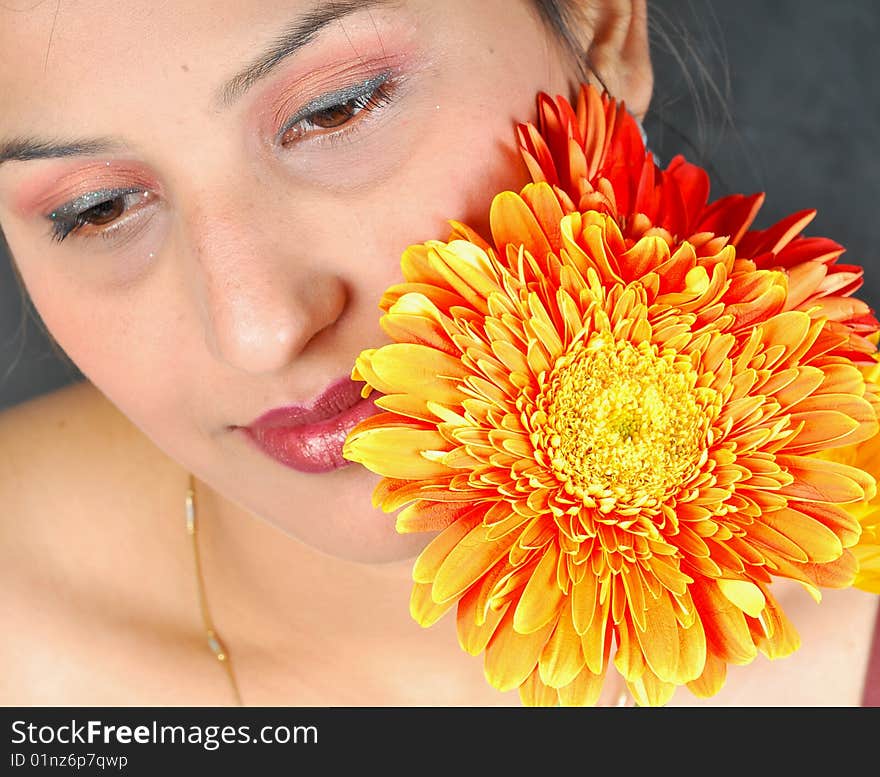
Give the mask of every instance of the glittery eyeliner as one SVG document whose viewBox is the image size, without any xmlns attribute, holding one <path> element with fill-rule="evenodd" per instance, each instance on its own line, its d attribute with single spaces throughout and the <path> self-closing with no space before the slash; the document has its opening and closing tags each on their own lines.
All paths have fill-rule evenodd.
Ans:
<svg viewBox="0 0 880 777">
<path fill-rule="evenodd" d="M 309 102 L 287 120 L 279 131 L 276 138 L 280 140 L 289 129 L 312 114 L 331 108 L 370 94 L 390 78 L 390 72 L 385 72 L 359 83 L 321 96 Z"/>
<path fill-rule="evenodd" d="M 113 189 L 100 190 L 87 193 L 53 210 L 47 217 L 53 224 L 52 232 L 54 238 L 61 242 L 79 222 L 80 217 L 90 209 L 121 196 L 142 192 L 142 189 L 133 187 Z"/>
</svg>

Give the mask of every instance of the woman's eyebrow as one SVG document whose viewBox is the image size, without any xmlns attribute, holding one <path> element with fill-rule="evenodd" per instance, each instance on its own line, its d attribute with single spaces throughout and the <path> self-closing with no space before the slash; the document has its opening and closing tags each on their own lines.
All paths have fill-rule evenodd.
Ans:
<svg viewBox="0 0 880 777">
<path fill-rule="evenodd" d="M 303 14 L 286 28 L 252 63 L 230 79 L 215 93 L 214 99 L 219 108 L 228 107 L 257 82 L 265 77 L 282 62 L 309 44 L 320 31 L 331 23 L 354 13 L 378 6 L 396 6 L 401 4 L 401 0 L 333 0 L 329 2 L 321 2 Z M 0 141 L 0 164 L 6 161 L 21 161 L 81 155 L 92 155 L 124 150 L 125 144 L 119 139 L 107 137 L 68 141 L 39 139 L 30 137 L 18 137 L 5 141 Z"/>
<path fill-rule="evenodd" d="M 6 161 L 20 161 L 81 155 L 94 155 L 123 149 L 124 145 L 121 141 L 111 138 L 97 138 L 79 141 L 61 142 L 19 137 L 6 141 L 0 142 L 0 164 Z"/>
<path fill-rule="evenodd" d="M 301 16 L 273 41 L 265 52 L 255 58 L 253 62 L 219 89 L 215 96 L 215 103 L 220 107 L 227 107 L 242 95 L 255 83 L 266 76 L 283 61 L 311 42 L 322 28 L 353 13 L 363 11 L 379 5 L 400 5 L 399 0 L 335 0 L 331 2 L 323 2 Z"/>
</svg>

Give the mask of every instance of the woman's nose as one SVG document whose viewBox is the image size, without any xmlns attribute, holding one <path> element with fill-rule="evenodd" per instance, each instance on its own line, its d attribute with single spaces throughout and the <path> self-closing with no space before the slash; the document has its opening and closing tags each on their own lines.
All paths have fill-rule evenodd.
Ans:
<svg viewBox="0 0 880 777">
<path fill-rule="evenodd" d="M 346 305 L 347 295 L 343 279 L 330 268 L 318 266 L 316 252 L 306 249 L 306 240 L 291 233 L 289 228 L 268 230 L 264 223 L 228 216 L 198 219 L 192 234 L 202 318 L 207 346 L 216 358 L 237 369 L 253 373 L 276 372 L 288 366 L 326 329 L 336 322 Z"/>
</svg>

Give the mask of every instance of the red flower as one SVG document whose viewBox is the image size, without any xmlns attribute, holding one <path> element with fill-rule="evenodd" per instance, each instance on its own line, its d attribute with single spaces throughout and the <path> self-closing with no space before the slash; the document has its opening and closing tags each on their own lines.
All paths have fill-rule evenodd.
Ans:
<svg viewBox="0 0 880 777">
<path fill-rule="evenodd" d="M 710 182 L 706 171 L 676 155 L 664 170 L 656 164 L 653 154 L 645 148 L 637 122 L 624 105 L 582 83 L 575 110 L 561 95 L 554 100 L 544 92 L 537 96 L 538 126 L 521 122 L 516 129 L 521 152 L 533 181 L 550 183 L 565 213 L 596 210 L 613 216 L 630 245 L 645 235 L 658 234 L 674 247 L 686 241 L 708 255 L 715 255 L 726 243 L 736 247 L 738 272 L 751 268 L 784 270 L 789 286 L 785 310 L 796 309 L 827 318 L 829 333 L 847 338 L 836 353 L 860 364 L 869 364 L 875 347 L 866 337 L 880 328 L 880 324 L 868 304 L 851 296 L 863 283 L 863 268 L 836 262 L 846 249 L 831 239 L 805 236 L 803 231 L 817 214 L 815 210 L 801 210 L 762 230 L 750 229 L 764 201 L 764 194 L 734 194 L 709 202 Z"/>
</svg>

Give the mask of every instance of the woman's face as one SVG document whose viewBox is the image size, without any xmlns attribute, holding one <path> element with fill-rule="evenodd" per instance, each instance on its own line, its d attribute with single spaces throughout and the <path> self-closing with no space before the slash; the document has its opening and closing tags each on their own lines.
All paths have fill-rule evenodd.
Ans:
<svg viewBox="0 0 880 777">
<path fill-rule="evenodd" d="M 357 465 L 338 466 L 338 443 L 363 410 L 321 424 L 328 400 L 309 419 L 309 431 L 276 444 L 288 463 L 266 453 L 241 429 L 272 408 L 312 404 L 329 386 L 347 377 L 360 350 L 384 343 L 377 304 L 385 287 L 400 280 L 400 254 L 411 243 L 448 236 L 450 217 L 485 231 L 490 193 L 524 184 L 524 170 L 514 146 L 513 121 L 533 118 L 536 92 L 571 95 L 574 76 L 556 39 L 544 30 L 529 0 L 422 0 L 326 3 L 286 0 L 143 3 L 102 0 L 64 2 L 0 6 L 0 141 L 13 141 L 10 160 L 0 164 L 0 221 L 28 291 L 50 332 L 87 377 L 160 448 L 233 502 L 326 553 L 369 561 L 404 558 L 424 544 L 424 535 L 397 536 L 392 517 L 370 508 L 370 493 L 379 479 Z"/>
</svg>

